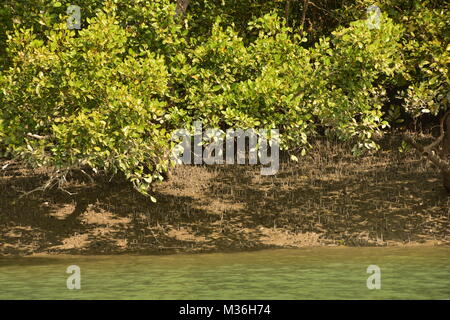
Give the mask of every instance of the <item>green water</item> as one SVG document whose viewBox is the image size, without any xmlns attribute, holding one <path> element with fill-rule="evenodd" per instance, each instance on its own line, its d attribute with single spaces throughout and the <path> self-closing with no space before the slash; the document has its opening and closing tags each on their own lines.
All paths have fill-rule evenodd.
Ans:
<svg viewBox="0 0 450 320">
<path fill-rule="evenodd" d="M 450 299 L 450 247 L 420 247 L 416 248 L 322 248 L 255 251 L 257 252 L 158 256 L 77 256 L 10 258 L 0 258 L 0 299 L 275 299 Z M 81 270 L 81 290 L 69 290 L 66 285 L 67 275 L 66 270 L 69 265 L 78 265 Z M 366 268 L 370 265 L 377 265 L 381 271 L 381 289 L 368 290 L 366 282 L 369 275 Z"/>
</svg>

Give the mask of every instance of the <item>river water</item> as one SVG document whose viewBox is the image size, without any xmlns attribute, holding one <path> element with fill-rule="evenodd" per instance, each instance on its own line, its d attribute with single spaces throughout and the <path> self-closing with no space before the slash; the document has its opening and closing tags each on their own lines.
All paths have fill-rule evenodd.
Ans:
<svg viewBox="0 0 450 320">
<path fill-rule="evenodd" d="M 20 258 L 6 257 L 0 258 L 0 299 L 450 299 L 450 247 L 355 248 L 329 248 L 322 248 L 268 250 L 238 253 L 188 254 L 152 256 L 119 255 L 115 256 L 80 256 L 30 257 Z M 80 290 L 67 289 L 67 266 L 75 265 L 80 268 Z M 373 274 L 366 271 L 371 264 L 379 267 L 381 288 L 368 290 L 367 279 Z"/>
</svg>

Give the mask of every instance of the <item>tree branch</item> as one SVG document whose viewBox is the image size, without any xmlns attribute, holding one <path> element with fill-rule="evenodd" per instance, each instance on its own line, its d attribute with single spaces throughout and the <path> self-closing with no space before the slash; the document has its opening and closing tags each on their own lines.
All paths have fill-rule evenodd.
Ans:
<svg viewBox="0 0 450 320">
<path fill-rule="evenodd" d="M 303 9 L 301 21 L 301 29 L 300 34 L 302 37 L 303 33 L 303 30 L 306 18 L 306 14 L 308 9 L 309 1 L 310 0 L 304 0 L 303 3 Z"/>
<path fill-rule="evenodd" d="M 26 135 L 31 138 L 37 139 L 38 140 L 42 140 L 50 138 L 51 136 L 48 135 L 44 136 L 39 135 L 30 133 L 27 133 Z"/>
<path fill-rule="evenodd" d="M 430 145 L 426 147 L 424 147 L 420 144 L 416 143 L 412 137 L 404 133 L 403 138 L 403 139 L 417 150 L 424 155 L 434 164 L 440 169 L 444 172 L 450 172 L 450 164 L 445 161 L 436 155 L 435 151 L 430 148 L 431 146 L 435 145 L 436 141 L 434 142 Z"/>
<path fill-rule="evenodd" d="M 191 0 L 177 0 L 176 15 L 176 17 L 182 16 L 186 13 L 188 5 L 189 5 L 190 1 Z"/>
</svg>

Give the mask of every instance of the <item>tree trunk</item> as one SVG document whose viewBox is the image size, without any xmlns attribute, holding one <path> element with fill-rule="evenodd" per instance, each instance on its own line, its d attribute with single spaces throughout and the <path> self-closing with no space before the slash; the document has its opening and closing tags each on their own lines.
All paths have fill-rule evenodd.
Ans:
<svg viewBox="0 0 450 320">
<path fill-rule="evenodd" d="M 289 25 L 289 20 L 291 9 L 291 1 L 293 0 L 287 0 L 285 6 L 285 13 L 286 25 Z"/>
<path fill-rule="evenodd" d="M 450 110 L 444 114 L 444 116 L 441 121 L 441 135 L 444 135 L 443 143 L 442 147 L 441 156 L 445 158 L 449 157 L 450 149 Z"/>
</svg>

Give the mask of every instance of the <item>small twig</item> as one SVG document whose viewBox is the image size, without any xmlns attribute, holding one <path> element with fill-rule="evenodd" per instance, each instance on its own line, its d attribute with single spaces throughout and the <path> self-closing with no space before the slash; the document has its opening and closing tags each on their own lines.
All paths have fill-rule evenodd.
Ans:
<svg viewBox="0 0 450 320">
<path fill-rule="evenodd" d="M 29 133 L 27 133 L 27 136 L 31 138 L 37 139 L 38 140 L 42 140 L 50 138 L 50 136 L 49 135 L 43 136 L 35 134 Z"/>
<path fill-rule="evenodd" d="M 58 186 L 58 189 L 70 195 L 71 196 L 78 194 L 75 192 L 74 193 L 70 192 L 62 187 L 63 186 Z"/>
<path fill-rule="evenodd" d="M 45 184 L 32 190 L 27 192 L 22 191 L 21 190 L 22 194 L 19 198 L 20 199 L 29 195 L 37 191 L 44 191 L 55 186 L 57 183 L 58 185 L 58 178 L 52 177 L 45 183 Z"/>
<path fill-rule="evenodd" d="M 330 14 L 332 14 L 330 11 L 324 8 L 319 6 L 313 2 L 311 1 L 309 1 L 309 5 L 311 5 L 315 7 L 320 10 L 324 11 Z"/>
<path fill-rule="evenodd" d="M 89 178 L 90 181 L 93 185 L 95 182 L 95 181 L 91 175 L 90 175 L 82 169 L 80 169 L 80 170 L 85 176 Z"/>
<path fill-rule="evenodd" d="M 77 193 L 72 193 L 67 190 L 63 188 L 64 183 L 67 182 L 66 178 L 67 170 L 66 173 L 61 176 L 59 180 L 58 178 L 58 189 L 64 192 L 65 192 L 71 196 L 76 194 Z"/>
</svg>

